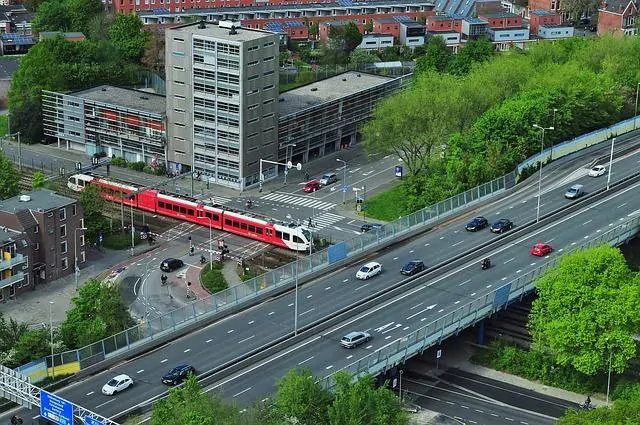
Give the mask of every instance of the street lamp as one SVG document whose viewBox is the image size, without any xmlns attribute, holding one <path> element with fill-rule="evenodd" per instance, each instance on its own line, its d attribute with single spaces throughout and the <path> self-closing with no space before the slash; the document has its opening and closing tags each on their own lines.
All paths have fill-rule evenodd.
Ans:
<svg viewBox="0 0 640 425">
<path fill-rule="evenodd" d="M 299 261 L 297 257 L 296 259 L 295 266 L 295 290 L 294 313 L 294 336 L 297 336 L 298 320 L 298 282 L 299 284 L 298 277 L 298 265 Z M 297 255 L 297 250 L 296 252 L 296 257 Z"/>
<path fill-rule="evenodd" d="M 213 259 L 212 240 L 212 219 L 211 217 L 207 217 L 209 221 L 209 254 L 210 266 L 210 270 L 213 270 Z"/>
<path fill-rule="evenodd" d="M 263 163 L 265 163 L 277 165 L 282 165 L 287 166 L 287 164 L 280 163 L 276 161 L 272 161 L 263 159 L 260 159 L 259 180 L 259 191 L 261 194 L 264 179 L 263 170 Z M 295 167 L 299 172 L 302 168 L 302 164 L 301 163 L 297 163 Z"/>
<path fill-rule="evenodd" d="M 288 154 L 289 150 L 289 147 L 291 147 L 291 157 L 293 157 L 293 149 L 296 145 L 295 143 L 293 144 L 287 145 L 285 155 L 285 162 L 284 181 L 285 185 L 287 181 L 288 170 L 292 167 L 292 163 L 290 166 L 290 161 L 288 160 L 289 156 Z"/>
<path fill-rule="evenodd" d="M 151 263 L 155 262 L 157 258 L 155 257 L 154 257 L 146 263 L 145 275 L 146 277 L 145 279 L 149 277 L 149 267 Z M 144 299 L 145 309 L 144 320 L 147 321 L 148 319 L 148 302 L 146 299 L 146 295 L 145 297 L 142 293 Z"/>
<path fill-rule="evenodd" d="M 637 83 L 636 94 L 635 104 L 634 121 L 634 127 L 633 125 L 634 131 L 636 128 L 636 119 L 638 112 L 638 96 L 640 88 L 640 82 Z"/>
<path fill-rule="evenodd" d="M 49 301 L 49 308 L 50 330 L 50 336 L 51 354 L 52 360 L 51 358 L 52 370 L 52 378 L 55 378 L 55 372 L 54 351 L 54 341 L 53 336 L 52 315 L 52 306 L 54 303 L 53 301 Z"/>
<path fill-rule="evenodd" d="M 134 256 L 135 238 L 134 219 L 133 210 L 133 198 L 128 198 L 131 199 L 130 207 L 131 225 L 131 254 L 132 258 Z"/>
<path fill-rule="evenodd" d="M 343 173 L 343 205 L 346 201 L 346 192 L 344 189 L 344 185 L 345 187 L 347 183 L 346 178 L 346 176 L 347 162 L 338 158 L 336 159 L 339 163 L 340 162 L 344 163 Z"/>
<path fill-rule="evenodd" d="M 616 138 L 614 137 L 613 136 L 612 141 L 610 155 L 609 168 L 607 182 L 606 190 L 609 190 L 612 170 L 612 163 L 614 148 L 614 146 Z"/>
<path fill-rule="evenodd" d="M 608 407 L 609 405 L 609 401 L 610 383 L 612 364 L 612 352 L 610 348 L 609 350 L 609 366 L 608 371 L 607 388 L 606 401 Z"/>
<path fill-rule="evenodd" d="M 87 229 L 83 227 L 81 228 L 76 228 L 74 231 L 74 256 L 75 260 L 74 264 L 75 270 L 74 268 L 75 274 L 75 285 L 76 291 L 78 290 L 78 286 L 79 274 L 80 270 L 78 264 L 77 250 L 78 240 L 77 231 L 79 230 L 83 230 L 81 231 L 87 230 Z"/>
<path fill-rule="evenodd" d="M 555 130 L 556 124 L 556 114 L 558 111 L 558 109 L 557 108 L 553 108 L 553 126 Z M 549 161 L 552 161 L 553 159 L 553 141 L 551 141 L 550 150 Z"/>
<path fill-rule="evenodd" d="M 401 405 L 403 401 L 402 386 L 402 379 L 403 371 L 404 370 L 400 369 L 399 374 L 399 389 L 400 401 Z"/>
<path fill-rule="evenodd" d="M 19 170 L 21 173 L 23 169 L 22 167 L 21 148 L 21 146 L 20 131 L 19 131 L 15 133 L 10 133 L 5 136 L 8 137 L 12 137 L 17 135 L 18 149 L 18 160 Z"/>
<path fill-rule="evenodd" d="M 541 185 L 542 170 L 543 164 L 542 156 L 544 148 L 544 138 L 545 130 L 554 130 L 554 126 L 548 127 L 542 127 L 536 124 L 533 125 L 534 128 L 542 130 L 541 135 L 541 152 L 539 162 L 540 160 L 539 169 L 538 194 L 537 205 L 536 222 L 539 222 L 540 212 Z"/>
</svg>

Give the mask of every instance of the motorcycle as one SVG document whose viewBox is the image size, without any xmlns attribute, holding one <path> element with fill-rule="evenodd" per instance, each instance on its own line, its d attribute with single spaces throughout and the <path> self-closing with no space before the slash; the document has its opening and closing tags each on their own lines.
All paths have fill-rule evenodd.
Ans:
<svg viewBox="0 0 640 425">
<path fill-rule="evenodd" d="M 252 201 L 251 200 L 247 200 L 245 206 L 246 204 L 246 207 L 247 209 L 251 209 L 252 205 Z"/>
<path fill-rule="evenodd" d="M 484 270 L 489 269 L 491 266 L 491 262 L 489 258 L 486 258 L 482 260 L 481 265 L 481 269 Z"/>
</svg>

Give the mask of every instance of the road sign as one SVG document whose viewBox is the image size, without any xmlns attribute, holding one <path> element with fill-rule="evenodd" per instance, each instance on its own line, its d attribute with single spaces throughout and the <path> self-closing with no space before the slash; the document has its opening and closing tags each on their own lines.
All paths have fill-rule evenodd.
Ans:
<svg viewBox="0 0 640 425">
<path fill-rule="evenodd" d="M 104 423 L 94 418 L 89 416 L 86 416 L 82 419 L 84 419 L 84 423 L 87 425 L 104 425 Z"/>
<path fill-rule="evenodd" d="M 100 231 L 98 239 L 101 244 L 103 241 L 103 233 L 101 232 Z"/>
<path fill-rule="evenodd" d="M 345 186 L 344 184 L 342 190 L 345 194 L 348 191 L 349 187 L 349 186 L 345 184 Z"/>
<path fill-rule="evenodd" d="M 441 358 L 442 352 L 442 351 L 440 348 L 438 351 L 437 349 L 436 358 L 440 359 L 438 358 Z"/>
<path fill-rule="evenodd" d="M 59 425 L 73 425 L 73 406 L 69 401 L 40 389 L 40 414 L 42 417 Z"/>
<path fill-rule="evenodd" d="M 403 176 L 403 167 L 401 166 L 395 166 L 395 176 L 398 177 L 402 178 Z"/>
</svg>

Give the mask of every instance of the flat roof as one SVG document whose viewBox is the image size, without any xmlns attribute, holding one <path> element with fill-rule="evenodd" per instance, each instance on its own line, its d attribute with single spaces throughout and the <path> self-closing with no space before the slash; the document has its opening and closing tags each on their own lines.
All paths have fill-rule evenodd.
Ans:
<svg viewBox="0 0 640 425">
<path fill-rule="evenodd" d="M 538 26 L 540 27 L 538 28 L 569 28 L 573 29 L 573 26 L 570 24 L 542 24 Z"/>
<path fill-rule="evenodd" d="M 465 21 L 471 24 L 484 24 L 488 25 L 488 23 L 478 18 L 472 17 L 468 17 L 463 19 L 463 21 Z"/>
<path fill-rule="evenodd" d="M 168 28 L 168 30 L 177 33 L 186 33 L 198 36 L 208 37 L 225 40 L 241 42 L 254 40 L 269 36 L 275 36 L 273 32 L 256 29 L 252 29 L 241 27 L 239 22 L 233 22 L 239 24 L 235 29 L 235 33 L 231 35 L 231 29 L 214 23 L 202 21 Z M 232 24 L 229 20 L 225 24 Z M 222 23 L 226 21 L 219 21 Z"/>
<path fill-rule="evenodd" d="M 279 99 L 285 99 L 279 101 L 280 118 L 306 109 L 369 89 L 393 80 L 394 78 L 350 71 L 324 80 L 318 81 L 296 89 L 280 94 Z"/>
<path fill-rule="evenodd" d="M 131 109 L 159 114 L 164 116 L 166 113 L 166 100 L 165 96 L 145 91 L 106 85 L 102 85 L 91 88 L 74 92 L 68 93 L 70 95 L 76 96 L 81 98 L 118 106 Z"/>
<path fill-rule="evenodd" d="M 493 18 L 510 18 L 519 17 L 521 16 L 514 13 L 508 12 L 496 12 L 494 13 L 488 13 L 479 15 L 480 17 Z"/>
<path fill-rule="evenodd" d="M 39 210 L 46 211 L 58 208 L 75 203 L 76 200 L 58 194 L 48 189 L 38 188 L 40 189 L 35 189 L 23 195 L 20 195 L 0 201 L 0 210 L 13 214 L 19 211 L 26 210 Z M 30 200 L 25 202 L 20 200 L 20 197 L 25 195 L 29 196 Z"/>
<path fill-rule="evenodd" d="M 408 21 L 404 22 L 400 22 L 401 25 L 408 27 L 414 27 L 425 28 L 425 24 L 420 23 L 422 22 L 412 21 Z"/>
</svg>

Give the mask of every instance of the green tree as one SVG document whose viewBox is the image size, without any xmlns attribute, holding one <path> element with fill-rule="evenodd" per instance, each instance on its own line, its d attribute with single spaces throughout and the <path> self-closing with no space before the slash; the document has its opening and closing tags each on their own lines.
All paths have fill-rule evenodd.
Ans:
<svg viewBox="0 0 640 425">
<path fill-rule="evenodd" d="M 84 284 L 78 291 L 78 295 L 72 298 L 73 307 L 67 312 L 67 316 L 60 329 L 61 337 L 67 347 L 72 348 L 78 348 L 122 331 L 130 327 L 135 323 L 129 312 L 128 308 L 120 298 L 119 288 L 117 286 L 103 285 L 99 280 L 91 279 Z"/>
<path fill-rule="evenodd" d="M 366 424 L 371 425 L 408 425 L 409 419 L 406 412 L 401 409 L 399 398 L 386 387 L 374 388 L 374 380 L 372 376 L 365 376 L 352 383 L 352 376 L 344 371 L 335 374 L 336 385 L 335 398 L 329 409 L 329 424 L 336 425 Z"/>
<path fill-rule="evenodd" d="M 441 37 L 431 37 L 426 45 L 426 54 L 423 56 L 418 58 L 416 62 L 416 68 L 415 70 L 417 74 L 423 73 L 429 71 L 435 71 L 441 73 L 446 70 L 452 57 L 452 52 L 446 45 L 444 39 Z"/>
<path fill-rule="evenodd" d="M 2 312 L 0 312 L 0 352 L 5 352 L 11 349 L 20 339 L 23 334 L 29 330 L 27 323 L 21 323 L 10 317 L 6 320 Z"/>
<path fill-rule="evenodd" d="M 81 192 L 79 200 L 83 208 L 87 236 L 91 240 L 95 239 L 99 233 L 104 231 L 106 227 L 106 220 L 102 214 L 106 204 L 106 201 L 100 196 L 98 188 L 96 185 L 89 185 Z"/>
<path fill-rule="evenodd" d="M 12 162 L 0 151 L 0 199 L 6 199 L 14 196 L 19 193 L 19 176 L 15 170 Z"/>
<path fill-rule="evenodd" d="M 68 15 L 70 23 L 70 29 L 74 31 L 82 32 L 86 34 L 89 27 L 89 24 L 93 18 L 101 14 L 103 7 L 101 0 L 65 0 L 64 4 L 66 5 Z"/>
<path fill-rule="evenodd" d="M 23 2 L 23 6 L 29 11 L 33 13 L 38 9 L 40 5 L 44 3 L 44 2 L 48 0 L 24 0 Z"/>
<path fill-rule="evenodd" d="M 465 75 L 469 73 L 473 64 L 484 62 L 493 56 L 494 48 L 490 40 L 486 38 L 479 38 L 481 39 L 469 40 L 464 47 L 449 61 L 447 72 L 456 75 Z"/>
<path fill-rule="evenodd" d="M 48 0 L 42 3 L 38 8 L 32 23 L 32 26 L 35 32 L 54 31 L 67 31 L 71 26 L 71 20 L 68 9 L 64 1 Z"/>
<path fill-rule="evenodd" d="M 21 334 L 20 338 L 13 347 L 15 363 L 16 365 L 21 365 L 29 362 L 33 360 L 41 358 L 51 353 L 50 336 L 50 329 L 38 329 L 36 330 L 28 330 Z"/>
<path fill-rule="evenodd" d="M 141 60 L 142 65 L 154 72 L 164 77 L 165 75 L 165 39 L 164 34 L 157 32 L 151 32 L 148 41 L 146 45 L 144 54 Z"/>
<path fill-rule="evenodd" d="M 116 47 L 122 54 L 125 59 L 132 61 L 139 61 L 145 53 L 145 49 L 150 37 L 150 32 L 143 30 L 143 23 L 136 14 L 129 14 L 119 13 L 109 31 L 110 39 Z"/>
<path fill-rule="evenodd" d="M 328 423 L 328 406 L 332 400 L 332 395 L 321 386 L 310 370 L 306 369 L 302 370 L 290 369 L 286 375 L 277 382 L 277 392 L 273 403 L 276 417 L 282 420 L 295 418 L 299 423 L 309 425 L 323 425 Z"/>
<path fill-rule="evenodd" d="M 34 189 L 39 188 L 44 186 L 45 184 L 44 174 L 40 171 L 36 171 L 33 176 L 32 183 L 32 188 Z"/>
<path fill-rule="evenodd" d="M 362 49 L 357 49 L 352 52 L 349 59 L 349 63 L 356 66 L 378 62 L 381 60 L 375 53 Z"/>
<path fill-rule="evenodd" d="M 563 255 L 557 266 L 548 270 L 536 283 L 538 295 L 532 306 L 529 325 L 536 349 L 552 352 L 559 364 L 572 366 L 577 370 L 590 376 L 608 369 L 610 355 L 612 370 L 619 373 L 624 371 L 629 361 L 636 357 L 636 344 L 633 337 L 638 333 L 640 322 L 640 275 L 631 271 L 619 249 L 604 245 Z"/>
<path fill-rule="evenodd" d="M 354 51 L 362 42 L 363 36 L 358 27 L 354 22 L 349 22 L 344 26 L 343 39 L 343 49 L 347 55 Z"/>
<path fill-rule="evenodd" d="M 309 35 L 315 38 L 319 35 L 319 24 L 318 22 L 314 22 L 309 28 Z"/>
<path fill-rule="evenodd" d="M 368 33 L 373 32 L 373 27 L 374 27 L 372 18 L 370 19 L 365 23 L 364 28 L 365 33 Z"/>
</svg>

